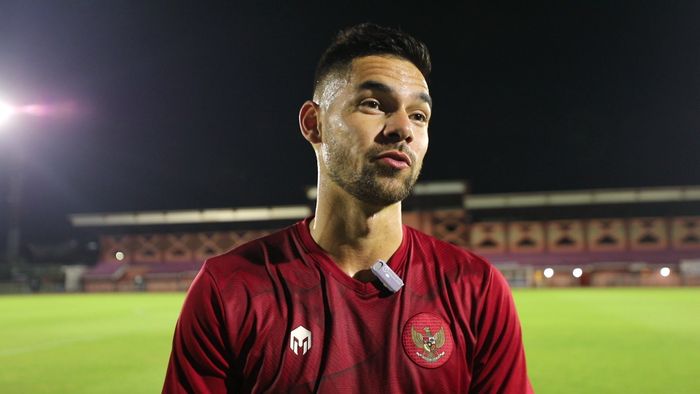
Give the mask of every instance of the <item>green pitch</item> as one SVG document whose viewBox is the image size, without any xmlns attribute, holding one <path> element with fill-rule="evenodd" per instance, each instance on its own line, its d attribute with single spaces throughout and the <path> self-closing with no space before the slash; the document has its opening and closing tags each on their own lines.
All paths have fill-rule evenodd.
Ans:
<svg viewBox="0 0 700 394">
<path fill-rule="evenodd" d="M 515 296 L 522 322 L 530 376 L 537 393 L 700 393 L 700 288 L 630 288 L 626 289 L 589 289 L 523 290 L 516 292 Z"/>
<path fill-rule="evenodd" d="M 559 290 L 518 290 L 515 294 L 522 321 L 530 375 L 537 393 L 700 393 L 700 289 L 563 289 Z M 74 295 L 0 296 L 0 390 L 4 393 L 151 393 L 160 391 L 169 352 L 173 329 L 184 294 L 79 294 Z"/>
</svg>

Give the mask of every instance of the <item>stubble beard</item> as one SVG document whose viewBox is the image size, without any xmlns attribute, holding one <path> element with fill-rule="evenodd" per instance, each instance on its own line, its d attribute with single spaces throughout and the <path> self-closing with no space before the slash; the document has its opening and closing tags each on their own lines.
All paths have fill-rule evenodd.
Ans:
<svg viewBox="0 0 700 394">
<path fill-rule="evenodd" d="M 373 160 L 376 156 L 390 148 L 380 146 L 369 150 L 362 159 L 361 168 L 358 172 L 349 153 L 350 150 L 342 147 L 335 143 L 328 143 L 327 160 L 328 175 L 333 182 L 354 197 L 363 202 L 376 206 L 388 206 L 403 200 L 409 196 L 419 176 L 421 163 L 417 162 L 416 157 L 404 147 L 395 148 L 411 156 L 412 166 L 405 170 L 401 170 L 382 165 Z"/>
</svg>

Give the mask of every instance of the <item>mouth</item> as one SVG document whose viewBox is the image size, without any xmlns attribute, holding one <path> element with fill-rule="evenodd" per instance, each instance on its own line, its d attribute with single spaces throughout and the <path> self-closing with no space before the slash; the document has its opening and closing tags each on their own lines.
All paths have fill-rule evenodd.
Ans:
<svg viewBox="0 0 700 394">
<path fill-rule="evenodd" d="M 387 151 L 380 154 L 375 157 L 375 161 L 377 161 L 391 167 L 399 169 L 407 168 L 411 166 L 412 164 L 411 158 L 405 153 L 394 150 L 390 150 L 392 151 Z"/>
</svg>

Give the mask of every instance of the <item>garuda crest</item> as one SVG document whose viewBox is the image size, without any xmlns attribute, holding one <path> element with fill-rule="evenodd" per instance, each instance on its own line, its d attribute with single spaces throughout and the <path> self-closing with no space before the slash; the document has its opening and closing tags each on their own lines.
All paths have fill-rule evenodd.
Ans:
<svg viewBox="0 0 700 394">
<path fill-rule="evenodd" d="M 424 360 L 431 363 L 441 359 L 446 353 L 440 349 L 445 345 L 445 332 L 443 327 L 440 327 L 437 333 L 433 334 L 431 331 L 430 327 L 423 328 L 423 334 L 411 326 L 411 333 L 413 341 L 416 347 L 421 350 L 416 352 L 415 354 Z"/>
</svg>

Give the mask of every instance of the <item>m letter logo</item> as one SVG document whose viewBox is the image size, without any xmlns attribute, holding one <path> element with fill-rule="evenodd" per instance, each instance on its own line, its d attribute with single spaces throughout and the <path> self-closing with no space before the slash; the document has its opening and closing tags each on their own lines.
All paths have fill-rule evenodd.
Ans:
<svg viewBox="0 0 700 394">
<path fill-rule="evenodd" d="M 298 354 L 304 355 L 311 348 L 312 342 L 311 332 L 302 326 L 299 326 L 290 332 L 290 348 L 295 354 L 300 355 Z"/>
</svg>

